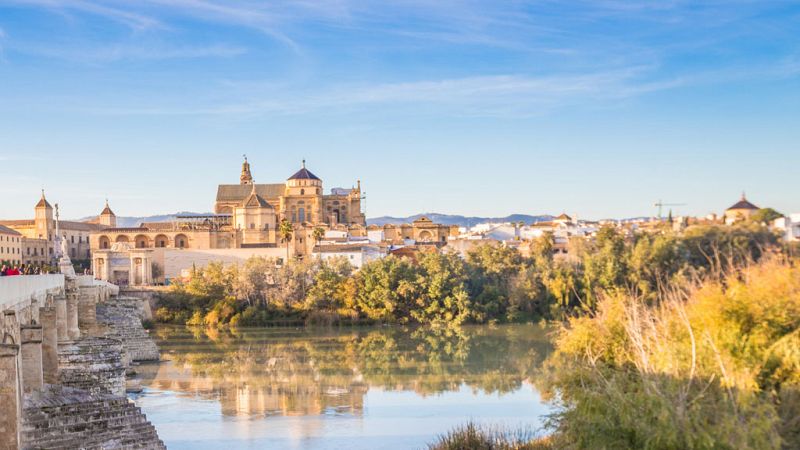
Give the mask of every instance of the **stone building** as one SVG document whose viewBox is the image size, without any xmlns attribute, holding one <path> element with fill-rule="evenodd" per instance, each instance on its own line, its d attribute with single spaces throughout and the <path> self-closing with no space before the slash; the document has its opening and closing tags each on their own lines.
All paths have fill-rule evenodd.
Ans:
<svg viewBox="0 0 800 450">
<path fill-rule="evenodd" d="M 51 262 L 56 253 L 56 219 L 52 205 L 48 202 L 43 191 L 41 197 L 34 209 L 34 218 L 19 220 L 0 220 L 0 224 L 19 232 L 22 236 L 21 261 L 35 264 Z M 85 222 L 58 220 L 58 231 L 62 238 L 66 240 L 69 257 L 74 260 L 91 259 L 91 251 L 90 236 L 92 232 L 100 230 L 109 226 L 102 222 L 103 214 L 96 223 L 90 222 Z M 106 210 L 110 212 L 107 203 Z"/>
<path fill-rule="evenodd" d="M 329 194 L 324 193 L 322 180 L 307 169 L 304 160 L 301 168 L 283 183 L 267 184 L 258 184 L 253 180 L 249 162 L 245 159 L 242 168 L 239 184 L 223 184 L 218 186 L 214 210 L 216 214 L 235 214 L 253 194 L 269 205 L 273 211 L 275 223 L 269 224 L 273 230 L 281 220 L 287 220 L 293 224 L 326 224 L 332 226 L 339 224 L 366 226 L 366 220 L 361 208 L 362 193 L 359 180 L 356 186 L 350 189 L 333 188 Z M 248 228 L 250 223 L 234 223 L 235 228 Z"/>
<path fill-rule="evenodd" d="M 756 212 L 760 209 L 760 208 L 749 202 L 743 192 L 741 198 L 742 199 L 727 209 L 724 214 L 726 224 L 730 224 L 748 219 Z"/>
<path fill-rule="evenodd" d="M 311 256 L 322 241 L 314 230 L 321 230 L 325 236 L 338 235 L 342 240 L 397 245 L 416 243 L 443 246 L 450 236 L 458 236 L 458 227 L 436 224 L 426 218 L 421 218 L 411 224 L 367 227 L 361 202 L 363 198 L 360 181 L 350 189 L 334 188 L 326 194 L 323 188 L 323 181 L 307 168 L 304 160 L 301 168 L 283 183 L 259 184 L 254 181 L 249 163 L 246 158 L 242 165 L 238 184 L 223 184 L 218 186 L 213 215 L 178 216 L 171 222 L 146 222 L 137 227 L 117 228 L 114 214 L 107 205 L 97 220 L 99 228 L 91 233 L 90 243 L 93 255 L 93 271 L 98 278 L 120 284 L 144 284 L 163 282 L 193 267 L 202 267 L 212 260 L 228 263 L 239 263 L 252 255 L 279 258 Z M 291 225 L 289 239 L 284 239 L 279 226 L 285 221 Z"/>
<path fill-rule="evenodd" d="M 5 263 L 13 265 L 17 265 L 23 262 L 22 240 L 23 238 L 20 233 L 12 229 L 2 225 L 0 225 L 0 263 Z"/>
<path fill-rule="evenodd" d="M 458 226 L 454 226 L 434 223 L 426 217 L 421 217 L 410 224 L 404 224 L 368 225 L 367 230 L 370 240 L 387 242 L 393 245 L 403 245 L 410 242 L 422 244 L 435 244 L 443 246 L 447 243 L 448 238 L 459 236 L 459 231 Z"/>
</svg>

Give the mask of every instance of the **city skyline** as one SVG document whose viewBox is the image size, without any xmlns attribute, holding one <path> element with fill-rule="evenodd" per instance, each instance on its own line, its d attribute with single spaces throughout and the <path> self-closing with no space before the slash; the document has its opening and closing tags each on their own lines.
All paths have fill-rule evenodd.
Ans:
<svg viewBox="0 0 800 450">
<path fill-rule="evenodd" d="M 176 1 L 116 2 L 19 0 L 0 3 L 0 170 L 5 192 L 0 218 L 28 217 L 42 187 L 62 208 L 62 218 L 77 218 L 98 214 L 106 198 L 121 217 L 210 210 L 216 184 L 236 182 L 243 153 L 248 154 L 257 183 L 280 183 L 295 171 L 303 158 L 328 187 L 349 187 L 360 179 L 367 194 L 367 217 L 408 215 L 427 212 L 483 216 L 568 213 L 591 219 L 656 215 L 655 202 L 687 203 L 674 213 L 700 216 L 725 210 L 745 191 L 752 202 L 788 214 L 800 210 L 795 172 L 800 162 L 796 124 L 800 114 L 800 51 L 796 26 L 800 7 L 787 2 L 690 3 L 586 2 L 577 7 L 523 2 L 507 5 L 460 2 L 385 4 L 340 1 L 255 6 L 249 2 Z"/>
</svg>

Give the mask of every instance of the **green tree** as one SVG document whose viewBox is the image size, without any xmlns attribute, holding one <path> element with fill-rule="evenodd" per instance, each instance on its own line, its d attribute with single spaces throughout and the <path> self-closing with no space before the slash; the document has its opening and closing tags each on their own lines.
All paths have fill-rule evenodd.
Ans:
<svg viewBox="0 0 800 450">
<path fill-rule="evenodd" d="M 753 214 L 750 218 L 751 221 L 757 223 L 765 225 L 771 224 L 774 220 L 779 218 L 784 217 L 784 215 L 772 208 L 761 208 Z"/>
<path fill-rule="evenodd" d="M 319 227 L 315 227 L 312 232 L 312 236 L 317 246 L 319 246 L 321 242 L 325 235 L 325 231 L 323 228 Z M 319 258 L 321 259 L 322 255 L 321 251 L 319 254 Z"/>
<path fill-rule="evenodd" d="M 308 291 L 305 301 L 305 306 L 307 310 L 314 310 L 333 311 L 345 306 L 344 299 L 341 295 L 344 291 L 342 285 L 346 281 L 353 271 L 353 267 L 345 257 L 339 257 L 326 260 L 320 261 L 318 269 L 314 275 L 313 284 Z"/>
<path fill-rule="evenodd" d="M 599 229 L 591 250 L 583 254 L 583 295 L 586 306 L 591 309 L 597 301 L 597 297 L 600 292 L 615 289 L 623 286 L 626 278 L 627 268 L 626 247 L 623 235 L 613 226 L 607 225 Z"/>
<path fill-rule="evenodd" d="M 391 256 L 367 263 L 355 274 L 353 290 L 354 292 L 353 307 L 369 319 L 385 322 L 408 322 L 410 318 L 410 312 L 413 308 L 413 299 L 416 298 L 417 284 L 416 269 L 408 260 Z"/>
<path fill-rule="evenodd" d="M 444 325 L 459 325 L 469 320 L 473 312 L 466 282 L 467 277 L 464 262 L 457 254 L 449 253 L 430 252 L 423 255 L 419 260 L 419 268 L 415 283 L 421 288 L 417 292 L 411 315 L 416 321 L 423 324 Z"/>
<path fill-rule="evenodd" d="M 293 226 L 288 220 L 284 218 L 280 223 L 278 229 L 278 233 L 280 237 L 282 242 L 286 243 L 286 261 L 288 264 L 289 258 L 289 244 L 293 238 L 294 230 Z"/>
</svg>

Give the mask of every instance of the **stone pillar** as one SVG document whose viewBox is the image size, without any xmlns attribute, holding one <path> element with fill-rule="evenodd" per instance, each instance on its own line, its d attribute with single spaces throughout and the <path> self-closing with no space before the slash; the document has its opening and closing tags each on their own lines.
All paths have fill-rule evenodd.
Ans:
<svg viewBox="0 0 800 450">
<path fill-rule="evenodd" d="M 3 311 L 2 318 L 2 322 L 0 322 L 0 343 L 8 343 L 19 344 L 19 331 L 18 322 L 16 314 L 16 311 L 8 309 Z M 11 338 L 10 343 L 6 337 L 7 333 Z"/>
<path fill-rule="evenodd" d="M 20 329 L 21 343 L 20 341 L 22 371 L 21 369 L 23 391 L 27 393 L 32 391 L 41 389 L 43 382 L 42 359 L 42 329 L 41 325 L 21 325 Z"/>
<path fill-rule="evenodd" d="M 78 322 L 78 292 L 68 292 L 67 295 L 66 305 L 67 313 L 66 320 L 67 328 L 67 334 L 70 340 L 77 340 L 80 336 L 80 332 Z"/>
<path fill-rule="evenodd" d="M 42 329 L 42 359 L 43 381 L 48 384 L 56 384 L 58 379 L 58 351 L 57 347 L 58 341 L 58 337 L 56 311 L 55 307 L 42 307 L 39 312 L 40 322 Z"/>
<path fill-rule="evenodd" d="M 96 308 L 98 288 L 93 286 L 80 288 L 80 293 L 78 307 L 78 323 L 80 330 L 84 333 L 94 328 L 96 324 Z"/>
<path fill-rule="evenodd" d="M 153 285 L 152 276 L 152 264 L 150 256 L 143 258 L 143 276 L 142 280 L 144 285 Z"/>
<path fill-rule="evenodd" d="M 69 340 L 67 324 L 67 301 L 65 296 L 59 296 L 54 299 L 55 303 L 56 317 L 57 337 L 59 342 L 67 341 Z"/>
<path fill-rule="evenodd" d="M 132 255 L 130 258 L 130 268 L 128 280 L 128 285 L 130 286 L 134 286 L 135 284 L 136 272 L 135 259 Z"/>
<path fill-rule="evenodd" d="M 16 449 L 19 447 L 18 442 L 19 408 L 20 395 L 18 387 L 18 377 L 17 364 L 18 346 L 13 344 L 0 343 L 0 448 L 5 449 Z"/>
</svg>

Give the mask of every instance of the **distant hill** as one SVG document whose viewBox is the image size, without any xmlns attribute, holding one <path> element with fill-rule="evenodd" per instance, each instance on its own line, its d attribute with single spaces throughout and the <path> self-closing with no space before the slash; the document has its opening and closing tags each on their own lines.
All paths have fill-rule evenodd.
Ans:
<svg viewBox="0 0 800 450">
<path fill-rule="evenodd" d="M 410 223 L 422 217 L 426 217 L 436 223 L 469 227 L 482 223 L 490 223 L 523 222 L 527 224 L 544 221 L 552 220 L 554 216 L 546 215 L 536 215 L 514 214 L 503 217 L 487 217 L 452 215 L 433 213 L 424 213 L 405 217 L 394 217 L 386 216 L 367 219 L 368 224 L 378 225 Z M 136 227 L 145 222 L 166 222 L 175 220 L 177 216 L 186 216 L 209 215 L 213 213 L 179 212 L 172 214 L 158 215 L 139 217 L 133 217 L 117 216 L 117 227 Z M 79 220 L 84 221 L 94 219 L 94 217 L 88 217 Z"/>
<path fill-rule="evenodd" d="M 452 215 L 433 213 L 425 213 L 404 217 L 394 217 L 386 216 L 367 219 L 368 224 L 382 225 L 389 224 L 397 224 L 410 223 L 422 217 L 426 217 L 434 222 L 449 225 L 454 225 L 466 227 L 471 227 L 481 223 L 493 223 L 520 222 L 527 224 L 545 221 L 552 220 L 554 216 L 546 215 L 536 215 L 514 214 L 503 217 L 484 217 L 470 216 Z"/>
</svg>

